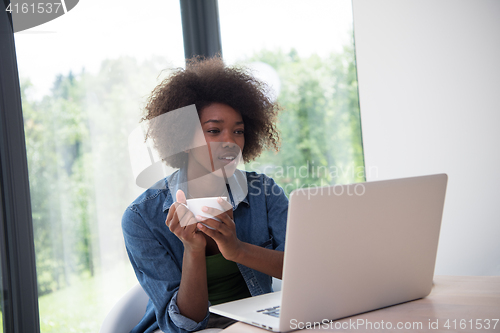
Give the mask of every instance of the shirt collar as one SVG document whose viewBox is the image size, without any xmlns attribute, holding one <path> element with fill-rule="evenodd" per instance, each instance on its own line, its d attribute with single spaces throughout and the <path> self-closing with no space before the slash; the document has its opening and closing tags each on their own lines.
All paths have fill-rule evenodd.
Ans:
<svg viewBox="0 0 500 333">
<path fill-rule="evenodd" d="M 237 208 L 240 202 L 242 202 L 249 206 L 248 195 L 248 184 L 245 172 L 238 169 L 236 169 L 233 175 L 228 180 L 229 190 L 229 194 L 232 199 L 233 211 Z M 187 172 L 186 168 L 182 168 L 165 178 L 165 185 L 169 190 L 163 205 L 163 210 L 164 212 L 170 208 L 175 199 L 173 198 L 178 190 L 180 189 L 185 193 L 187 193 Z"/>
</svg>

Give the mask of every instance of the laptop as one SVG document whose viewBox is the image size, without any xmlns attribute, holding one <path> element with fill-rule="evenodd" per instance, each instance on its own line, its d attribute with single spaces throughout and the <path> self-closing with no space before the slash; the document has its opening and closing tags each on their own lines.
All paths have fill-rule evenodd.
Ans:
<svg viewBox="0 0 500 333">
<path fill-rule="evenodd" d="M 426 176 L 325 187 L 294 190 L 290 196 L 286 236 L 282 286 L 281 291 L 212 306 L 210 312 L 224 316 L 276 332 L 285 332 L 309 325 L 322 323 L 425 297 L 431 292 L 441 222 L 447 182 L 447 174 Z"/>
</svg>

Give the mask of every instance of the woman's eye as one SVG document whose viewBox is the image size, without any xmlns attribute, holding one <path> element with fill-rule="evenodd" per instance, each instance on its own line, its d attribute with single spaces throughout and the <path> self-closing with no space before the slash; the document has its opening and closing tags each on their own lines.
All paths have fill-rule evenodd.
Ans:
<svg viewBox="0 0 500 333">
<path fill-rule="evenodd" d="M 244 134 L 244 130 L 236 130 L 235 133 L 238 134 Z"/>
<path fill-rule="evenodd" d="M 206 132 L 214 134 L 221 132 L 217 129 L 211 129 Z"/>
</svg>

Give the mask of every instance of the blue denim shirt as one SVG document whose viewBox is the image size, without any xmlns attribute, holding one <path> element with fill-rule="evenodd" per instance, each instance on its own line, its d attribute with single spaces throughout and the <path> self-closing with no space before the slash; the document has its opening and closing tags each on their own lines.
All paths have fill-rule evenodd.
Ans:
<svg viewBox="0 0 500 333">
<path fill-rule="evenodd" d="M 169 208 L 175 200 L 172 194 L 186 185 L 186 171 L 181 169 L 162 181 L 162 186 L 147 190 L 136 199 L 125 211 L 122 221 L 122 228 L 128 255 L 138 280 L 150 299 L 143 319 L 131 332 L 152 332 L 158 328 L 165 332 L 178 332 L 195 331 L 205 328 L 208 321 L 209 311 L 201 322 L 196 322 L 180 314 L 176 301 L 181 278 L 184 247 L 182 243 L 168 228 L 165 223 Z M 284 251 L 288 200 L 281 187 L 276 184 L 273 179 L 265 175 L 235 170 L 229 192 L 232 204 L 237 236 L 241 241 L 267 248 Z M 237 264 L 252 296 L 271 292 L 272 277 L 239 264 Z M 248 195 L 236 199 L 238 191 L 234 186 L 248 187 Z"/>
</svg>

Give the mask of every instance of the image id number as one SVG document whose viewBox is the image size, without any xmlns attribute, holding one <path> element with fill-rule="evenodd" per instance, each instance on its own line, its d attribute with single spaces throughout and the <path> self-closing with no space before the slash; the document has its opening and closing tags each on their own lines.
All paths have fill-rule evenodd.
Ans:
<svg viewBox="0 0 500 333">
<path fill-rule="evenodd" d="M 458 319 L 452 320 L 448 319 L 444 325 L 445 328 L 450 329 L 456 330 L 461 329 L 474 329 L 479 330 L 484 329 L 486 330 L 491 329 L 495 329 L 500 319 L 488 319 L 464 320 L 466 319 L 456 320 Z"/>
<path fill-rule="evenodd" d="M 47 14 L 54 13 L 58 13 L 62 3 L 58 3 L 39 3 L 35 5 L 34 3 L 30 4 L 26 3 L 20 3 L 12 4 L 10 3 L 6 9 L 6 11 L 17 14 L 22 13 L 49 13 Z"/>
</svg>

